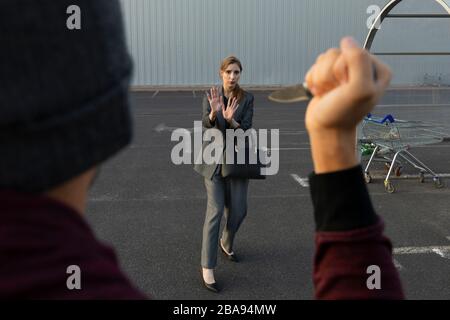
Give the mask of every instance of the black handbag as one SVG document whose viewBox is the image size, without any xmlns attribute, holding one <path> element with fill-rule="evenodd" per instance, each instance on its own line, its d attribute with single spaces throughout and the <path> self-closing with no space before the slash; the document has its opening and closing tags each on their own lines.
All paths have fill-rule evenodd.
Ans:
<svg viewBox="0 0 450 320">
<path fill-rule="evenodd" d="M 241 147 L 238 144 L 234 144 L 234 148 L 232 149 L 234 156 L 234 160 L 232 164 L 227 164 L 227 148 L 225 148 L 224 155 L 224 161 L 222 165 L 221 171 L 222 177 L 228 177 L 250 179 L 259 179 L 261 180 L 267 177 L 261 173 L 262 169 L 266 167 L 261 161 L 260 156 L 260 150 L 254 147 L 250 147 L 248 141 L 246 141 L 245 146 Z M 242 161 L 243 158 L 246 161 Z M 241 161 L 237 160 L 241 159 Z"/>
</svg>

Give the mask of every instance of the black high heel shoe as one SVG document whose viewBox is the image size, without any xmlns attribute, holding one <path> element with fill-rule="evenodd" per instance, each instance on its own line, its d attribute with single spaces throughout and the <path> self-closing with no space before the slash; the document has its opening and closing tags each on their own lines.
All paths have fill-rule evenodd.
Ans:
<svg viewBox="0 0 450 320">
<path fill-rule="evenodd" d="M 215 293 L 219 293 L 220 291 L 220 290 L 216 282 L 215 282 L 211 284 L 206 283 L 203 279 L 203 283 L 206 288 L 210 291 L 214 292 Z"/>
<path fill-rule="evenodd" d="M 239 262 L 239 261 L 237 257 L 233 251 L 230 255 L 227 251 L 226 251 L 222 244 L 222 240 L 220 238 L 220 246 L 221 250 L 227 259 L 233 262 Z"/>
<path fill-rule="evenodd" d="M 215 293 L 219 293 L 220 291 L 220 289 L 216 282 L 215 282 L 211 284 L 206 283 L 203 277 L 203 271 L 201 268 L 201 274 L 202 282 L 205 288 Z"/>
</svg>

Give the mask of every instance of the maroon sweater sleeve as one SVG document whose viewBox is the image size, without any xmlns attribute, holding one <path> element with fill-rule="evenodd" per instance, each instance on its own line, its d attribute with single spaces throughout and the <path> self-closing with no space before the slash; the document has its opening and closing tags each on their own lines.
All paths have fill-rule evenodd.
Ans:
<svg viewBox="0 0 450 320">
<path fill-rule="evenodd" d="M 81 215 L 63 204 L 44 196 L 30 195 L 0 191 L 0 299 L 17 300 L 52 300 L 56 299 L 71 300 L 110 300 L 147 299 L 147 297 L 132 284 L 122 270 L 113 249 L 99 241 Z M 70 266 L 78 266 L 80 273 L 80 288 L 74 289 L 67 285 L 72 272 L 67 273 Z"/>
<path fill-rule="evenodd" d="M 392 259 L 392 246 L 390 240 L 383 235 L 384 226 L 381 218 L 377 216 L 372 206 L 366 186 L 364 182 L 361 167 L 359 166 L 351 169 L 332 173 L 310 176 L 311 194 L 314 207 L 314 213 L 316 225 L 314 268 L 314 276 L 315 298 L 320 299 L 403 299 L 404 297 L 399 276 Z M 379 269 L 380 283 L 380 289 L 373 288 L 374 278 L 378 273 Z"/>
</svg>

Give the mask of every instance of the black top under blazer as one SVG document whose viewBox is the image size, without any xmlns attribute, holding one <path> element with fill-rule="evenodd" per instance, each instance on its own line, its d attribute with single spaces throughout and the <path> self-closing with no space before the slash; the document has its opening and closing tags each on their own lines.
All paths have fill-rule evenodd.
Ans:
<svg viewBox="0 0 450 320">
<path fill-rule="evenodd" d="M 245 131 L 252 128 L 253 114 L 254 96 L 245 90 L 243 97 L 239 103 L 239 107 L 235 112 L 234 117 L 235 121 L 240 124 L 239 128 Z M 222 112 L 218 113 L 214 122 L 210 122 L 209 115 L 211 111 L 211 107 L 205 94 L 202 105 L 202 124 L 204 129 L 216 128 L 222 132 L 223 138 L 225 140 L 226 129 L 238 129 L 236 128 L 232 128 L 228 122 L 223 117 Z M 194 164 L 194 170 L 206 178 L 212 179 L 219 164 L 207 164 L 202 161 L 202 164 Z M 202 151 L 209 145 L 213 141 L 204 141 Z M 222 95 L 223 89 L 219 92 L 223 97 L 225 106 L 227 105 L 228 99 Z"/>
</svg>

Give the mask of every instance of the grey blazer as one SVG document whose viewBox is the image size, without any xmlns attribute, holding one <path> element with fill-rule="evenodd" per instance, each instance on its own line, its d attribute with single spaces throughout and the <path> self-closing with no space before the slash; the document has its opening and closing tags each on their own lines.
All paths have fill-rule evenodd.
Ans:
<svg viewBox="0 0 450 320">
<path fill-rule="evenodd" d="M 245 131 L 252 128 L 254 96 L 250 93 L 244 90 L 244 95 L 241 101 L 239 102 L 239 106 L 234 115 L 235 121 L 240 124 L 240 128 Z M 226 120 L 222 116 L 221 112 L 218 113 L 215 122 L 210 122 L 209 115 L 211 111 L 211 107 L 205 94 L 202 105 L 202 123 L 204 129 L 215 128 L 221 130 L 225 140 L 225 129 L 232 129 Z M 207 164 L 203 163 L 194 165 L 194 170 L 206 178 L 211 180 L 219 164 Z M 204 141 L 202 151 L 212 142 L 210 141 Z"/>
</svg>

